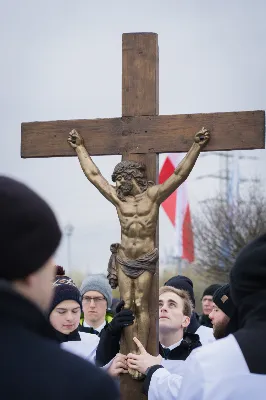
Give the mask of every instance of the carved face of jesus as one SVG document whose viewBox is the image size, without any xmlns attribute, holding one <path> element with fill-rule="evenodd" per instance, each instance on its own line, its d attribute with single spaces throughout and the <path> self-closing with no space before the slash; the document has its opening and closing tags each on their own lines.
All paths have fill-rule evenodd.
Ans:
<svg viewBox="0 0 266 400">
<path fill-rule="evenodd" d="M 121 174 L 117 176 L 116 181 L 116 189 L 118 197 L 121 199 L 121 198 L 131 194 L 132 191 L 134 186 L 133 179 L 128 175 Z"/>
<path fill-rule="evenodd" d="M 132 161 L 123 161 L 117 164 L 112 175 L 112 181 L 116 183 L 116 189 L 118 198 L 122 201 L 125 201 L 125 197 L 131 195 L 136 195 L 148 189 L 148 183 L 146 173 L 146 168 L 144 164 Z M 153 184 L 149 181 L 149 185 Z"/>
</svg>

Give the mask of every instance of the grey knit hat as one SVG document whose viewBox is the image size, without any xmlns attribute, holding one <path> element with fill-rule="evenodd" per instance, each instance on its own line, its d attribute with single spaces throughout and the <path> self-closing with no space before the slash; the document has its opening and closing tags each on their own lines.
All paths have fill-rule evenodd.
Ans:
<svg viewBox="0 0 266 400">
<path fill-rule="evenodd" d="M 97 291 L 103 295 L 107 301 L 107 305 L 108 309 L 110 309 L 112 304 L 112 290 L 108 280 L 104 274 L 96 274 L 94 275 L 90 275 L 84 279 L 81 285 L 80 290 L 80 291 L 82 298 L 84 294 L 89 291 Z"/>
</svg>

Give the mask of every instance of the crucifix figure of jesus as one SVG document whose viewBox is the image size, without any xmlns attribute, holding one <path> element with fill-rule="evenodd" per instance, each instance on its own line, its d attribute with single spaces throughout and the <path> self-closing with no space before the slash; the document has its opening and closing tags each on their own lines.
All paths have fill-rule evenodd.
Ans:
<svg viewBox="0 0 266 400">
<path fill-rule="evenodd" d="M 149 295 L 153 276 L 156 270 L 156 264 L 158 260 L 158 252 L 155 241 L 160 204 L 167 198 L 185 181 L 192 169 L 201 151 L 209 141 L 209 131 L 203 127 L 194 137 L 194 142 L 187 154 L 170 177 L 163 184 L 157 185 L 152 182 L 148 181 L 145 164 L 134 161 L 122 161 L 116 166 L 112 175 L 112 180 L 116 186 L 112 186 L 102 175 L 85 148 L 83 138 L 75 129 L 71 131 L 68 138 L 68 143 L 76 151 L 82 170 L 90 182 L 99 190 L 102 195 L 116 207 L 121 229 L 121 244 L 111 245 L 112 254 L 108 269 L 108 278 L 113 289 L 119 286 L 121 299 L 125 302 L 124 308 L 134 310 L 135 320 L 134 324 L 126 328 L 124 333 L 128 351 L 133 353 L 137 351 L 136 346 L 132 339 L 137 336 L 146 349 L 150 325 L 149 310 Z M 138 371 L 128 370 L 134 379 L 141 378 Z"/>
<path fill-rule="evenodd" d="M 187 152 L 191 147 L 200 149 L 193 145 L 195 133 L 204 125 L 211 133 L 211 139 L 203 151 L 213 151 L 264 148 L 265 111 L 251 111 L 199 114 L 169 115 L 159 115 L 159 61 L 158 36 L 154 33 L 125 33 L 122 39 L 122 117 L 113 118 L 52 121 L 22 123 L 21 154 L 22 158 L 37 157 L 64 157 L 77 155 L 66 141 L 73 127 L 82 137 L 90 156 L 115 155 L 122 154 L 122 161 L 133 162 L 146 165 L 147 180 L 155 183 L 155 189 L 158 179 L 158 153 Z M 135 217 L 141 222 L 146 221 L 145 208 L 136 207 L 126 210 L 132 196 L 127 195 L 130 185 L 122 182 L 127 180 L 119 167 L 119 173 L 114 175 L 117 187 L 120 185 L 120 197 L 125 197 L 126 202 L 119 199 L 116 189 L 112 189 L 117 206 L 123 236 L 120 245 L 112 247 L 114 259 L 125 265 L 124 270 L 132 269 L 130 260 L 138 258 L 140 248 L 136 241 L 136 254 L 128 243 L 133 245 L 132 228 L 128 229 L 130 221 L 137 208 L 142 217 Z M 156 272 L 152 280 L 149 301 L 150 330 L 146 350 L 153 355 L 158 355 L 158 266 L 157 262 Z M 158 228 L 155 234 L 155 215 L 158 211 L 158 205 L 152 207 L 154 214 L 149 216 L 150 225 L 145 223 L 145 230 L 136 224 L 133 233 L 139 232 L 138 240 L 143 242 L 143 254 L 149 253 L 150 249 L 158 248 Z M 130 374 L 123 374 L 120 380 L 121 396 L 122 400 L 139 400 L 143 398 L 141 392 L 141 382 L 131 379 Z M 132 182 L 135 194 L 142 186 L 139 175 L 146 174 L 141 166 Z M 136 200 L 145 195 L 152 202 L 146 195 L 154 190 L 149 183 L 146 191 L 135 195 Z M 121 337 L 121 352 L 127 355 L 127 348 L 124 336 Z M 123 247 L 131 251 L 126 262 L 122 253 Z M 113 56 L 110 60 L 106 59 L 106 69 L 113 60 Z M 154 234 L 154 238 L 147 234 L 149 228 Z M 121 184 L 117 178 L 120 174 Z M 180 79 L 177 72 L 176 80 Z M 125 273 L 125 283 L 128 277 Z M 105 188 L 112 188 L 109 184 Z M 148 241 L 143 236 L 147 235 Z M 144 267 L 142 262 L 140 268 Z"/>
</svg>

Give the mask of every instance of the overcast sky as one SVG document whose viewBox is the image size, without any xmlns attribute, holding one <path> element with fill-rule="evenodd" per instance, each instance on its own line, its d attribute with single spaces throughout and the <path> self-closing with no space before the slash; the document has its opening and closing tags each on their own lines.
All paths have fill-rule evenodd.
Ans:
<svg viewBox="0 0 266 400">
<path fill-rule="evenodd" d="M 115 210 L 84 177 L 76 158 L 32 159 L 21 160 L 20 155 L 20 122 L 87 118 L 116 117 L 121 115 L 121 36 L 123 32 L 155 32 L 159 34 L 160 59 L 160 114 L 215 112 L 266 109 L 266 25 L 265 21 L 266 4 L 265 0 L 231 0 L 225 1 L 203 0 L 136 0 L 132 1 L 86 0 L 0 0 L 0 75 L 1 79 L 0 100 L 1 126 L 0 159 L 0 172 L 24 181 L 46 198 L 55 210 L 63 229 L 68 222 L 74 225 L 72 244 L 72 259 L 73 267 L 95 273 L 105 271 L 108 263 L 110 244 L 120 240 L 120 230 Z M 195 169 L 188 180 L 188 185 L 192 211 L 196 213 L 197 201 L 214 196 L 219 186 L 218 181 L 209 178 L 197 182 L 196 177 L 219 170 L 219 160 L 217 156 L 199 158 Z M 251 178 L 251 172 L 264 180 L 265 154 L 263 150 L 245 153 L 260 156 L 258 161 L 241 161 L 241 174 Z M 160 253 L 173 246 L 175 242 L 174 230 L 161 210 L 160 225 Z M 104 176 L 110 179 L 113 168 L 120 159 L 117 155 L 94 158 Z M 57 262 L 67 267 L 66 241 L 62 240 L 57 256 Z M 165 156 L 160 156 L 161 164 Z"/>
</svg>

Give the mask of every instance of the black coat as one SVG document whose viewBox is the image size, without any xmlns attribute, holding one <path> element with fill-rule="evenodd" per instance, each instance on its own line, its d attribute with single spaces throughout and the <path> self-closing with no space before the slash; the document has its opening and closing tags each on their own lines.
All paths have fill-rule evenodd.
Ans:
<svg viewBox="0 0 266 400">
<path fill-rule="evenodd" d="M 209 328 L 213 328 L 213 325 L 208 315 L 201 314 L 199 318 L 199 323 L 201 326 L 205 326 Z"/>
<path fill-rule="evenodd" d="M 179 346 L 175 347 L 173 350 L 169 351 L 161 346 L 160 342 L 159 345 L 159 352 L 161 356 L 165 359 L 174 360 L 186 360 L 186 359 L 194 349 L 201 346 L 202 345 L 200 341 L 199 336 L 196 334 L 189 333 L 185 333 L 182 341 Z"/>
<path fill-rule="evenodd" d="M 0 295 L 0 400 L 58 400 L 83 399 L 116 400 L 120 397 L 113 379 L 88 362 L 66 351 L 62 350 L 54 338 L 54 332 L 46 319 L 35 305 L 18 294 L 6 288 L 1 287 Z"/>
<path fill-rule="evenodd" d="M 98 346 L 96 350 L 96 364 L 101 367 L 109 363 L 116 355 L 116 354 L 120 352 L 120 345 L 121 333 L 114 333 L 108 328 L 107 324 L 101 332 L 100 339 Z"/>
</svg>

